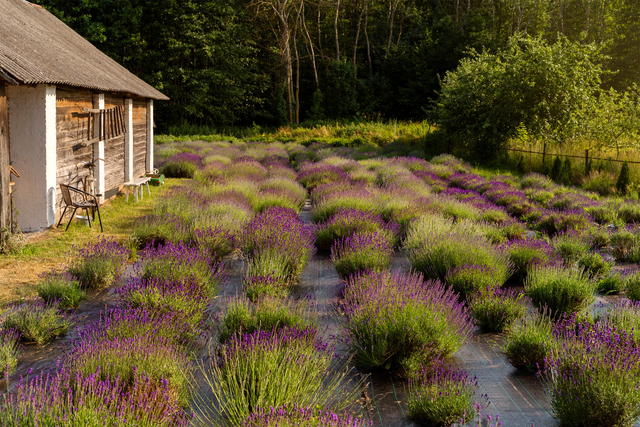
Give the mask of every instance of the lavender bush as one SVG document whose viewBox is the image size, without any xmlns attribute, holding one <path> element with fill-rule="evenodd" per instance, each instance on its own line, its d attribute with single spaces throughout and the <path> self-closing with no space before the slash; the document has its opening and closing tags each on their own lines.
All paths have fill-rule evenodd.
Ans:
<svg viewBox="0 0 640 427">
<path fill-rule="evenodd" d="M 529 239 L 520 241 L 511 242 L 505 246 L 504 250 L 508 253 L 510 261 L 514 268 L 513 278 L 522 282 L 526 277 L 529 270 L 536 265 L 543 265 L 549 262 L 551 257 L 552 249 L 548 244 L 541 240 L 533 239 Z"/>
<path fill-rule="evenodd" d="M 271 408 L 254 413 L 242 422 L 241 427 L 291 427 L 312 426 L 335 427 L 364 427 L 373 423 L 367 423 L 352 416 L 347 414 L 339 415 L 329 411 L 325 411 L 309 407 L 300 407 L 294 404 L 291 408 L 283 407 L 275 408 Z"/>
<path fill-rule="evenodd" d="M 190 418 L 178 405 L 173 392 L 165 381 L 158 383 L 150 381 L 148 377 L 138 374 L 132 384 L 128 384 L 117 378 L 102 379 L 100 373 L 93 373 L 86 377 L 79 374 L 72 374 L 67 369 L 52 373 L 44 371 L 34 378 L 21 379 L 16 388 L 16 393 L 4 396 L 5 409 L 0 412 L 0 426 L 7 427 L 37 426 L 44 427 L 114 427 L 126 425 L 134 425 L 138 427 L 187 427 Z"/>
<path fill-rule="evenodd" d="M 378 272 L 388 267 L 392 259 L 393 253 L 393 247 L 385 235 L 374 232 L 372 233 L 360 234 L 356 233 L 350 236 L 338 239 L 331 248 L 331 259 L 338 274 L 344 277 L 360 271 L 369 270 Z"/>
<path fill-rule="evenodd" d="M 15 330 L 2 327 L 4 328 L 0 329 L 0 374 L 10 374 L 14 371 L 18 361 L 18 357 L 20 350 L 19 340 L 20 336 L 19 332 Z"/>
<path fill-rule="evenodd" d="M 604 276 L 608 274 L 612 266 L 612 264 L 606 261 L 600 254 L 596 253 L 590 253 L 581 257 L 578 261 L 577 265 L 582 268 L 592 278 L 596 278 Z"/>
<path fill-rule="evenodd" d="M 556 338 L 553 337 L 554 323 L 546 310 L 541 313 L 537 313 L 516 321 L 510 330 L 502 350 L 506 355 L 513 366 L 517 368 L 526 370 L 531 372 L 535 372 L 544 368 L 545 359 L 551 355 L 558 345 Z"/>
<path fill-rule="evenodd" d="M 447 274 L 451 269 L 467 265 L 477 265 L 487 269 L 493 276 L 493 280 L 497 287 L 501 285 L 509 278 L 512 269 L 507 254 L 491 243 L 482 235 L 482 231 L 478 225 L 464 221 L 455 224 L 451 221 L 437 216 L 424 216 L 412 223 L 406 237 L 404 245 L 413 267 L 424 273 L 426 278 L 444 280 Z"/>
<path fill-rule="evenodd" d="M 19 335 L 21 340 L 25 342 L 33 342 L 39 345 L 45 344 L 57 336 L 66 334 L 73 322 L 69 316 L 59 310 L 55 301 L 49 304 L 43 302 L 29 301 L 31 302 L 19 303 L 9 306 L 8 311 L 5 315 L 2 324 L 2 328 L 15 330 Z"/>
<path fill-rule="evenodd" d="M 472 296 L 478 292 L 496 289 L 499 285 L 496 281 L 492 270 L 483 266 L 473 264 L 469 265 L 463 265 L 449 269 L 445 277 L 445 283 L 448 285 L 463 298 L 467 298 L 467 296 Z"/>
<path fill-rule="evenodd" d="M 633 301 L 640 301 L 640 271 L 635 271 L 631 272 L 628 272 L 624 280 L 624 289 L 628 298 Z"/>
<path fill-rule="evenodd" d="M 541 378 L 551 403 L 555 416 L 563 426 L 631 426 L 640 418 L 640 349 L 636 344 L 633 336 L 606 323 L 593 324 L 569 319 L 558 326 L 554 334 L 564 342 L 558 352 L 548 357 Z"/>
<path fill-rule="evenodd" d="M 469 303 L 470 310 L 478 325 L 484 330 L 494 332 L 501 332 L 510 327 L 517 319 L 522 318 L 526 315 L 527 309 L 525 303 L 524 295 L 514 290 L 508 289 L 497 289 L 487 288 L 485 291 L 474 296 Z"/>
<path fill-rule="evenodd" d="M 604 321 L 609 323 L 609 325 L 622 333 L 623 331 L 632 336 L 637 345 L 640 345 L 640 302 L 636 301 L 623 301 L 620 303 L 616 304 L 609 310 L 604 319 Z"/>
<path fill-rule="evenodd" d="M 597 283 L 597 290 L 604 293 L 609 294 L 616 294 L 625 290 L 625 284 L 626 280 L 619 274 L 614 272 L 610 272 L 610 273 L 599 279 Z"/>
<path fill-rule="evenodd" d="M 173 314 L 183 323 L 190 325 L 190 329 L 194 334 L 201 325 L 205 311 L 213 296 L 208 288 L 204 288 L 192 277 L 175 282 L 170 280 L 133 278 L 114 291 L 124 306 L 132 308 L 140 308 L 159 315 Z"/>
<path fill-rule="evenodd" d="M 556 266 L 539 266 L 533 268 L 529 273 L 525 283 L 525 289 L 534 304 L 540 307 L 547 306 L 552 313 L 554 317 L 559 317 L 564 313 L 571 314 L 581 311 L 595 300 L 596 282 L 581 270 Z"/>
<path fill-rule="evenodd" d="M 71 263 L 68 268 L 68 272 L 78 280 L 82 288 L 87 289 L 99 289 L 111 285 L 119 275 L 122 268 L 129 257 L 129 250 L 120 245 L 114 240 L 110 240 L 102 236 L 95 244 L 91 243 L 80 250 L 77 257 Z"/>
<path fill-rule="evenodd" d="M 572 265 L 586 254 L 590 247 L 589 242 L 581 235 L 575 231 L 568 231 L 566 232 L 560 232 L 556 234 L 552 240 L 551 245 L 553 246 L 555 254 L 562 259 L 565 265 Z"/>
<path fill-rule="evenodd" d="M 73 372 L 78 372 L 84 377 L 95 375 L 103 381 L 113 378 L 117 378 L 130 386 L 134 385 L 139 375 L 145 376 L 159 388 L 163 383 L 177 397 L 176 401 L 182 406 L 187 406 L 189 399 L 190 362 L 183 346 L 174 344 L 169 340 L 158 336 L 146 335 L 140 335 L 122 338 L 107 338 L 107 331 L 98 329 L 84 334 L 83 339 L 74 342 L 70 351 L 66 357 L 66 363 Z"/>
<path fill-rule="evenodd" d="M 234 298 L 228 305 L 219 325 L 218 336 L 219 343 L 227 343 L 234 335 L 252 334 L 259 330 L 270 332 L 278 329 L 295 327 L 306 329 L 315 326 L 316 320 L 311 310 L 312 304 L 306 300 L 295 301 L 291 299 L 285 300 L 270 298 L 263 298 L 253 305 L 245 298 Z"/>
<path fill-rule="evenodd" d="M 190 282 L 203 288 L 214 297 L 223 278 L 223 264 L 213 259 L 209 253 L 180 242 L 178 243 L 169 243 L 154 248 L 150 247 L 146 252 L 140 267 L 140 277 L 145 280 L 156 280 L 168 283 Z"/>
<path fill-rule="evenodd" d="M 409 380 L 408 388 L 409 392 L 407 403 L 408 411 L 411 418 L 420 422 L 439 427 L 448 427 L 464 418 L 475 414 L 474 405 L 475 390 L 477 386 L 476 378 L 470 378 L 466 372 L 455 370 L 450 367 L 440 366 L 436 369 L 424 368 Z"/>
<path fill-rule="evenodd" d="M 457 295 L 437 282 L 423 282 L 422 275 L 393 273 L 385 271 L 378 273 L 368 272 L 351 275 L 346 281 L 344 300 L 340 306 L 343 315 L 342 320 L 347 333 L 349 346 L 355 354 L 354 364 L 366 370 L 382 367 L 402 366 L 409 371 L 415 369 L 420 365 L 426 365 L 441 356 L 447 356 L 455 352 L 464 342 L 473 331 L 473 322 L 464 305 L 458 302 Z"/>
<path fill-rule="evenodd" d="M 381 208 L 378 197 L 374 191 L 359 187 L 355 187 L 349 190 L 338 192 L 334 192 L 329 195 L 323 197 L 313 204 L 312 217 L 315 222 L 322 222 L 326 221 L 334 215 L 340 210 L 349 209 L 355 209 L 368 212 L 377 213 L 381 213 Z"/>
<path fill-rule="evenodd" d="M 196 417 L 204 424 L 211 425 L 214 419 L 224 418 L 233 425 L 239 425 L 254 413 L 284 406 L 291 407 L 295 404 L 305 407 L 323 408 L 327 410 L 340 411 L 353 404 L 359 392 L 359 387 L 349 387 L 346 378 L 347 372 L 334 372 L 331 368 L 335 359 L 332 347 L 320 342 L 316 330 L 311 328 L 303 329 L 292 327 L 271 332 L 259 331 L 249 335 L 236 336 L 228 342 L 203 370 L 201 374 L 218 404 L 214 405 L 208 400 L 197 403 Z"/>
<path fill-rule="evenodd" d="M 59 308 L 64 309 L 77 308 L 82 300 L 87 298 L 86 293 L 81 289 L 78 281 L 70 273 L 57 273 L 53 271 L 47 273 L 42 276 L 37 286 L 38 295 L 47 303 L 57 302 Z"/>
<path fill-rule="evenodd" d="M 617 262 L 632 262 L 636 263 L 640 261 L 640 243 L 636 235 L 639 231 L 634 228 L 624 228 L 613 233 L 610 237 L 610 243 L 612 250 L 612 254 Z"/>
<path fill-rule="evenodd" d="M 386 223 L 380 216 L 370 212 L 353 209 L 345 209 L 337 212 L 326 222 L 318 225 L 316 229 L 316 237 L 315 244 L 318 249 L 329 249 L 337 239 L 346 237 L 356 233 L 360 234 L 377 232 L 381 235 L 384 235 L 391 244 L 396 244 L 399 231 L 399 226 L 396 222 Z"/>
</svg>

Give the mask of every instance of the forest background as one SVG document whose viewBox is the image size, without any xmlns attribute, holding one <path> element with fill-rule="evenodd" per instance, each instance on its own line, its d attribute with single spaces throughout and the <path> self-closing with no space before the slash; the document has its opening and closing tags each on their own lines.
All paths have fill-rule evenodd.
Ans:
<svg viewBox="0 0 640 427">
<path fill-rule="evenodd" d="M 491 158 L 509 139 L 531 144 L 531 140 L 560 142 L 579 140 L 594 149 L 634 146 L 638 127 L 638 91 L 635 84 L 640 82 L 640 0 L 163 0 L 36 0 L 108 55 L 172 99 L 156 106 L 157 133 L 179 132 L 186 127 L 275 126 L 332 120 L 389 121 L 427 121 L 436 125 L 437 142 L 450 152 L 462 146 L 479 158 Z"/>
</svg>

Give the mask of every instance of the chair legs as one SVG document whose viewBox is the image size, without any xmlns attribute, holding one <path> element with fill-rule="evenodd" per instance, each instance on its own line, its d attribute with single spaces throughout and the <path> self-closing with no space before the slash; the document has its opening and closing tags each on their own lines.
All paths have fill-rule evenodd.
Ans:
<svg viewBox="0 0 640 427">
<path fill-rule="evenodd" d="M 73 212 L 70 219 L 69 220 L 69 221 L 66 228 L 65 227 L 65 232 L 67 231 L 69 227 L 71 222 L 75 216 L 75 214 L 78 208 L 76 207 L 73 211 Z"/>
<path fill-rule="evenodd" d="M 99 208 L 100 207 L 96 206 L 96 211 L 98 215 L 99 222 L 101 230 L 102 233 L 103 231 L 103 227 L 101 222 L 100 211 L 99 213 Z M 94 218 L 95 220 L 95 217 Z"/>
<path fill-rule="evenodd" d="M 87 208 L 85 208 L 85 212 L 87 216 L 87 220 L 90 228 L 91 228 L 91 217 L 89 213 L 89 209 Z"/>
<path fill-rule="evenodd" d="M 67 208 L 70 206 L 65 206 L 65 208 L 63 212 L 60 217 L 59 221 L 56 227 L 56 228 L 59 227 L 65 214 L 66 214 Z"/>
</svg>

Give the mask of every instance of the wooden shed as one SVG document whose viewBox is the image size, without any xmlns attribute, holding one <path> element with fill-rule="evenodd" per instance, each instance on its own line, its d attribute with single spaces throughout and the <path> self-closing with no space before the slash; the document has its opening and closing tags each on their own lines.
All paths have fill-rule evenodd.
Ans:
<svg viewBox="0 0 640 427">
<path fill-rule="evenodd" d="M 95 193 L 107 199 L 118 193 L 123 184 L 153 169 L 153 101 L 169 99 L 104 54 L 42 7 L 22 0 L 0 0 L 0 233 L 11 221 L 10 199 L 13 199 L 13 215 L 17 214 L 18 225 L 24 231 L 37 231 L 54 225 L 64 207 L 60 191 L 61 183 L 83 188 L 90 169 L 82 166 L 94 162 Z M 13 177 L 15 185 L 10 185 L 9 165 L 20 174 L 20 178 Z"/>
</svg>

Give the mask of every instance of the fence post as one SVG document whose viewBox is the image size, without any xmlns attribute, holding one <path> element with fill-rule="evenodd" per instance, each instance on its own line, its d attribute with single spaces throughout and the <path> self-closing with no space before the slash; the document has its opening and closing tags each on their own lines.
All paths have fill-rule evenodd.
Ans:
<svg viewBox="0 0 640 427">
<path fill-rule="evenodd" d="M 589 150 L 587 149 L 585 149 L 585 175 L 589 175 L 590 171 L 589 158 Z"/>
<path fill-rule="evenodd" d="M 545 165 L 546 153 L 546 147 L 547 149 L 546 141 L 543 145 L 542 162 L 543 166 Z"/>
</svg>

